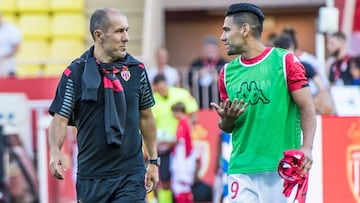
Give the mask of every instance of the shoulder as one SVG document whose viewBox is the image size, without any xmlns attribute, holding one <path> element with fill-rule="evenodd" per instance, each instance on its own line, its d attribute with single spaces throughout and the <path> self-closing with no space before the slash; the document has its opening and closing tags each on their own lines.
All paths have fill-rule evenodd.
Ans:
<svg viewBox="0 0 360 203">
<path fill-rule="evenodd" d="M 279 56 L 285 56 L 289 54 L 295 57 L 295 55 L 289 51 L 285 49 L 276 47 L 272 47 L 271 51 L 269 51 L 273 54 L 275 54 Z"/>
<path fill-rule="evenodd" d="M 76 71 L 80 69 L 84 69 L 83 68 L 85 64 L 86 60 L 82 58 L 77 58 L 75 59 L 70 63 L 69 68 L 74 71 Z"/>
<path fill-rule="evenodd" d="M 139 68 L 139 70 L 145 71 L 145 67 L 144 63 L 143 63 L 128 53 L 126 56 L 125 61 L 126 61 L 125 63 L 126 65 Z"/>
<path fill-rule="evenodd" d="M 70 78 L 76 78 L 83 74 L 84 68 L 85 60 L 81 58 L 76 58 L 78 59 L 74 59 L 63 72 L 64 75 Z"/>
</svg>

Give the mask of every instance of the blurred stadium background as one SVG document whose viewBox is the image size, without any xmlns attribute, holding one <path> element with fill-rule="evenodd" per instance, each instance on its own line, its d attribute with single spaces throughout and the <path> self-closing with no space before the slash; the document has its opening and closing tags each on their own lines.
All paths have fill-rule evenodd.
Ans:
<svg viewBox="0 0 360 203">
<path fill-rule="evenodd" d="M 170 55 L 170 64 L 178 68 L 181 73 L 185 75 L 191 61 L 201 54 L 203 38 L 207 35 L 220 36 L 224 12 L 229 4 L 241 1 L 226 0 L 63 0 L 0 0 L 0 11 L 6 21 L 12 22 L 19 27 L 23 35 L 20 51 L 17 55 L 17 78 L 0 79 L 0 93 L 23 93 L 25 97 L 14 96 L 12 100 L 1 99 L 0 114 L 22 119 L 17 119 L 15 124 L 25 147 L 26 155 L 34 164 L 38 174 L 40 203 L 64 203 L 75 202 L 72 182 L 55 182 L 48 174 L 46 139 L 46 131 L 48 120 L 47 109 L 54 92 L 57 81 L 63 70 L 72 60 L 80 55 L 92 42 L 88 29 L 90 15 L 96 8 L 113 7 L 120 9 L 127 15 L 130 27 L 129 52 L 145 62 L 148 67 L 153 66 L 155 50 L 162 45 L 166 45 Z M 310 203 L 351 203 L 360 202 L 359 177 L 353 174 L 352 163 L 360 163 L 357 159 L 352 158 L 351 150 L 359 148 L 359 139 L 355 138 L 359 133 L 360 126 L 359 117 L 354 116 L 343 119 L 339 117 L 319 117 L 318 128 L 314 159 L 318 161 L 313 170 L 314 178 L 308 187 L 316 189 L 309 191 Z M 322 7 L 336 8 L 339 12 L 338 19 L 339 23 L 323 21 L 342 31 L 350 38 L 349 49 L 360 54 L 360 0 L 248 0 L 247 2 L 256 4 L 264 11 L 266 18 L 264 24 L 263 41 L 267 41 L 267 36 L 272 33 L 279 33 L 285 26 L 290 25 L 296 29 L 300 48 L 318 56 L 319 60 L 324 64 L 326 55 L 324 45 L 326 33 L 319 30 L 319 12 Z M 204 123 L 205 129 L 199 130 L 208 134 L 200 134 L 198 139 L 217 136 L 217 127 L 208 130 Z M 215 163 L 210 163 L 205 170 L 204 174 L 210 171 L 206 181 L 211 182 Z M 209 146 L 209 162 L 214 162 L 213 145 L 216 141 L 212 140 Z M 71 158 L 73 140 L 70 139 L 65 147 Z M 220 46 L 221 55 L 231 60 L 226 54 L 224 46 Z M 205 112 L 203 118 L 214 116 L 211 112 Z M 12 94 L 6 94 L 3 98 L 10 98 Z M 20 113 L 29 110 L 26 114 Z"/>
<path fill-rule="evenodd" d="M 169 50 L 170 56 L 170 64 L 181 69 L 185 69 L 193 59 L 201 53 L 202 40 L 205 35 L 212 35 L 220 37 L 224 11 L 229 4 L 238 1 L 230 0 L 199 0 L 195 1 L 187 0 L 106 0 L 102 1 L 90 0 L 0 0 L 0 9 L 5 19 L 18 25 L 23 34 L 24 39 L 21 45 L 21 52 L 17 55 L 19 67 L 18 72 L 19 77 L 50 76 L 58 76 L 69 62 L 75 57 L 79 56 L 85 48 L 91 44 L 92 40 L 88 31 L 88 20 L 90 15 L 95 9 L 103 7 L 115 7 L 123 11 L 128 17 L 130 28 L 130 35 L 129 52 L 141 58 L 149 65 L 154 63 L 154 52 L 157 47 L 164 44 Z M 263 9 L 266 16 L 263 37 L 264 41 L 270 33 L 281 31 L 284 26 L 289 25 L 293 26 L 298 33 L 299 43 L 302 49 L 314 54 L 317 50 L 315 41 L 319 8 L 332 1 L 320 0 L 251 0 L 246 2 L 254 3 Z M 341 9 L 345 7 L 344 0 L 334 0 L 333 4 Z M 226 55 L 224 46 L 220 46 L 222 55 L 230 59 Z"/>
</svg>

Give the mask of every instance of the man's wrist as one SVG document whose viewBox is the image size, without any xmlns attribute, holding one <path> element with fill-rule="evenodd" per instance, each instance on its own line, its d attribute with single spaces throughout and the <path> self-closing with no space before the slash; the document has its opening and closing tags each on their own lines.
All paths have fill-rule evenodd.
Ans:
<svg viewBox="0 0 360 203">
<path fill-rule="evenodd" d="M 154 159 L 148 159 L 149 164 L 154 164 L 152 165 L 160 166 L 161 162 L 161 161 L 160 157 L 158 157 Z"/>
</svg>

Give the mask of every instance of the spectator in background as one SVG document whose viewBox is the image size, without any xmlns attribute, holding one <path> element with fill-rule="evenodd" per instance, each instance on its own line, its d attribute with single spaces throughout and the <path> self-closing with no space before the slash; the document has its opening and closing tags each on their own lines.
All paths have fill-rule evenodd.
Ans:
<svg viewBox="0 0 360 203">
<path fill-rule="evenodd" d="M 348 63 L 351 56 L 347 51 L 346 44 L 346 37 L 344 33 L 340 32 L 336 32 L 336 33 L 331 34 L 328 39 L 326 47 L 328 52 L 329 57 L 327 64 L 329 64 L 329 78 L 331 85 L 351 85 L 353 81 L 353 80 L 352 76 L 350 72 L 349 63 Z"/>
<path fill-rule="evenodd" d="M 0 77 L 2 77 L 15 76 L 16 72 L 16 63 L 15 56 L 19 49 L 21 41 L 22 41 L 22 35 L 19 29 L 14 25 L 10 23 L 4 21 L 4 20 L 1 13 L 0 14 Z"/>
<path fill-rule="evenodd" d="M 180 102 L 175 104 L 171 108 L 174 116 L 178 121 L 176 133 L 176 144 L 173 149 L 171 153 L 170 160 L 170 170 L 172 175 L 171 184 L 171 188 L 174 195 L 175 203 L 194 203 L 191 187 L 194 182 L 196 168 L 197 156 L 193 147 L 191 137 L 191 123 L 186 112 L 184 103 Z"/>
<path fill-rule="evenodd" d="M 329 81 L 325 73 L 325 69 L 320 63 L 318 59 L 314 55 L 310 53 L 300 49 L 299 46 L 296 34 L 296 32 L 292 27 L 288 26 L 283 29 L 282 33 L 287 34 L 291 37 L 293 44 L 293 51 L 296 57 L 297 56 L 300 60 L 300 61 L 308 63 L 313 67 L 320 76 L 321 79 L 326 88 L 329 88 Z M 312 89 L 311 87 L 312 93 L 314 93 L 318 90 L 310 83 L 310 86 L 313 86 Z"/>
<path fill-rule="evenodd" d="M 267 40 L 267 41 L 265 45 L 268 46 L 274 46 L 274 41 L 278 35 L 277 33 L 273 32 L 269 34 L 268 33 Z"/>
<path fill-rule="evenodd" d="M 173 66 L 168 65 L 169 56 L 168 55 L 168 51 L 165 47 L 161 47 L 157 49 L 156 54 L 156 66 L 148 70 L 149 81 L 152 82 L 155 76 L 159 74 L 163 74 L 164 75 L 169 86 L 179 86 L 180 78 L 179 73 L 176 68 L 172 67 Z"/>
<path fill-rule="evenodd" d="M 226 62 L 226 60 L 220 56 L 219 51 L 218 42 L 216 38 L 212 36 L 208 36 L 204 39 L 203 50 L 203 55 L 196 59 L 190 66 L 189 75 L 188 74 L 189 85 L 192 93 L 197 100 L 199 104 L 200 108 L 209 108 L 210 101 L 219 101 L 219 95 L 217 89 L 217 82 L 218 74 L 222 67 Z"/>
<path fill-rule="evenodd" d="M 350 67 L 350 72 L 353 78 L 352 86 L 353 85 L 355 85 L 360 86 L 360 57 L 359 55 L 357 56 L 351 57 L 349 61 Z"/>
<path fill-rule="evenodd" d="M 158 203 L 171 203 L 172 195 L 170 188 L 171 175 L 170 170 L 170 155 L 171 151 L 176 144 L 176 130 L 178 122 L 174 116 L 171 109 L 174 104 L 181 102 L 185 104 L 186 111 L 192 123 L 196 122 L 196 113 L 198 109 L 198 105 L 188 90 L 181 88 L 168 85 L 165 77 L 163 74 L 155 75 L 152 85 L 154 94 L 155 104 L 153 108 L 157 131 L 157 140 L 158 144 L 157 147 L 159 156 L 162 161 L 160 168 L 160 184 L 157 193 Z"/>
<path fill-rule="evenodd" d="M 328 90 L 321 77 L 317 70 L 311 64 L 300 59 L 300 61 L 303 65 L 305 69 L 305 73 L 306 77 L 309 81 L 311 91 L 314 101 L 316 110 L 320 114 L 333 114 L 333 107 L 330 95 L 329 96 Z M 273 41 L 273 46 L 281 48 L 286 49 L 294 53 L 296 49 L 296 42 L 292 36 L 286 33 L 282 33 L 276 37 Z"/>
</svg>

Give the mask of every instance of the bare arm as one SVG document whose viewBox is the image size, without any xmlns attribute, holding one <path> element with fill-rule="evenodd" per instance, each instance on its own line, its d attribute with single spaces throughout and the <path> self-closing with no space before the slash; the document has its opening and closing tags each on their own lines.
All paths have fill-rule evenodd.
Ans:
<svg viewBox="0 0 360 203">
<path fill-rule="evenodd" d="M 140 130 L 141 130 L 144 143 L 146 150 L 147 156 L 151 159 L 156 159 L 158 155 L 157 154 L 156 132 L 156 127 L 154 118 L 151 110 L 150 108 L 145 110 L 140 111 Z"/>
<path fill-rule="evenodd" d="M 157 151 L 156 130 L 155 120 L 150 107 L 149 109 L 141 110 L 140 113 L 140 129 L 142 134 L 143 140 L 145 147 L 146 152 L 149 159 L 156 159 L 158 156 Z M 146 182 L 147 191 L 149 192 L 156 188 L 157 185 L 159 181 L 158 171 L 158 167 L 157 166 L 153 164 L 149 164 L 148 169 L 147 167 Z"/>
<path fill-rule="evenodd" d="M 291 92 L 292 97 L 297 105 L 298 105 L 300 112 L 301 125 L 303 136 L 303 140 L 301 148 L 305 155 L 305 159 L 303 163 L 303 167 L 304 173 L 308 171 L 311 167 L 312 163 L 312 156 L 311 152 L 313 147 L 313 143 L 316 127 L 316 116 L 315 109 L 310 91 L 311 90 L 307 87 L 308 88 L 303 88 L 299 90 Z"/>
<path fill-rule="evenodd" d="M 48 140 L 50 148 L 50 164 L 49 162 L 51 172 L 53 176 L 59 179 L 63 179 L 63 176 L 61 170 L 66 170 L 66 164 L 65 159 L 61 151 L 66 135 L 68 119 L 58 114 L 55 114 L 52 121 L 51 122 L 49 128 L 49 133 Z"/>
<path fill-rule="evenodd" d="M 334 110 L 332 103 L 332 101 L 327 89 L 322 80 L 319 74 L 316 74 L 312 79 L 314 82 L 316 86 L 318 91 L 316 95 L 314 95 L 314 102 L 316 111 L 320 114 L 332 114 Z"/>
</svg>

